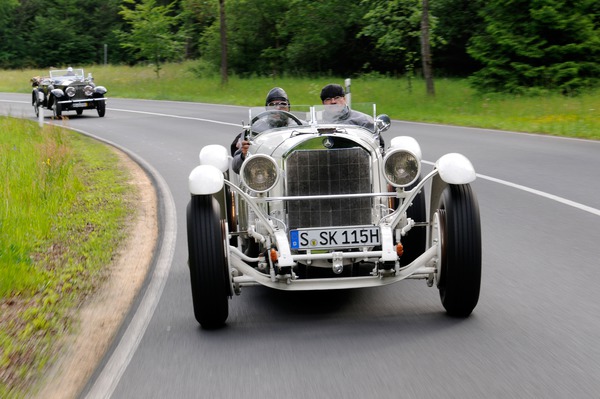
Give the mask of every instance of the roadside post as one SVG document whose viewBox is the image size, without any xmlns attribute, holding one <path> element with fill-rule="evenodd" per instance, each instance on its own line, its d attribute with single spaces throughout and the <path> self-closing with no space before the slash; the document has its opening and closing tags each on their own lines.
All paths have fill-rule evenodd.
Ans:
<svg viewBox="0 0 600 399">
<path fill-rule="evenodd" d="M 352 79 L 349 78 L 345 79 L 346 101 L 349 107 L 351 108 L 351 90 L 350 85 L 351 87 L 351 80 Z"/>
<path fill-rule="evenodd" d="M 44 123 L 44 111 L 43 107 L 38 107 L 38 119 L 39 127 L 42 128 Z M 37 102 L 40 100 L 37 98 L 34 100 Z M 36 92 L 36 98 L 38 95 L 37 90 Z"/>
</svg>

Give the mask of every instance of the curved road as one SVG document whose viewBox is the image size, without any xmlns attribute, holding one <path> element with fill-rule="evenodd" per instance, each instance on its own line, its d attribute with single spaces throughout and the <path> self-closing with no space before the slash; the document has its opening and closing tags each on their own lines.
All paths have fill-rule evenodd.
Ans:
<svg viewBox="0 0 600 399">
<path fill-rule="evenodd" d="M 152 277 L 112 349 L 82 394 L 82 398 L 400 398 L 599 398 L 600 384 L 600 142 L 394 121 L 385 138 L 411 134 L 420 142 L 425 160 L 432 163 L 445 152 L 461 152 L 472 161 L 479 175 L 473 185 L 480 203 L 483 239 L 483 275 L 480 302 L 470 318 L 455 319 L 445 316 L 436 289 L 427 287 L 423 281 L 406 281 L 383 288 L 315 293 L 283 293 L 260 287 L 246 288 L 230 302 L 230 315 L 226 329 L 203 331 L 194 320 L 186 259 L 185 207 L 188 200 L 187 175 L 196 164 L 200 146 L 211 143 L 228 145 L 247 117 L 245 108 L 207 104 L 109 99 L 106 118 L 99 118 L 92 110 L 79 117 L 73 116 L 64 124 L 125 148 L 154 174 L 161 193 L 163 238 Z M 26 94 L 0 94 L 0 113 L 35 119 Z"/>
</svg>

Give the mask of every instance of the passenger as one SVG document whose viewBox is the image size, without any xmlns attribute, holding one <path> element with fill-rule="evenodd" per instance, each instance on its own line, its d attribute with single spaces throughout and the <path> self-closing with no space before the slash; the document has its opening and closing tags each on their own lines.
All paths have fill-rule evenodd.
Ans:
<svg viewBox="0 0 600 399">
<path fill-rule="evenodd" d="M 243 136 L 246 132 L 245 131 L 238 134 L 232 143 L 230 149 L 233 156 L 232 165 L 234 172 L 239 174 L 242 164 L 246 157 L 250 142 L 244 139 Z M 268 92 L 265 103 L 267 110 L 272 109 L 286 111 L 290 112 L 290 103 L 286 92 L 281 87 L 275 87 Z M 292 121 L 284 115 L 274 113 L 264 120 L 258 121 L 258 126 L 253 125 L 252 131 L 258 132 L 273 128 L 289 126 L 290 124 L 297 125 L 297 123 Z M 261 123 L 265 126 L 260 126 Z"/>
</svg>

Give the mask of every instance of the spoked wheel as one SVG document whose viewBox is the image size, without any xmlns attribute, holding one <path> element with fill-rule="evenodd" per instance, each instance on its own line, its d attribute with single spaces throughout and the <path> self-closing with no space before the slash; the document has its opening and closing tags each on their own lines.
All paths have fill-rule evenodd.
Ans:
<svg viewBox="0 0 600 399">
<path fill-rule="evenodd" d="M 225 226 L 220 219 L 220 208 L 218 203 L 211 195 L 192 196 L 187 208 L 187 223 L 189 263 L 194 312 L 196 320 L 204 328 L 217 328 L 224 324 L 228 316 L 228 300 L 231 295 L 231 279 L 224 250 Z"/>
<path fill-rule="evenodd" d="M 469 184 L 463 185 L 449 185 L 443 192 L 438 209 L 434 216 L 432 231 L 432 238 L 440 243 L 437 283 L 442 303 L 449 315 L 457 317 L 465 317 L 469 316 L 477 304 L 480 292 L 481 270 L 481 234 L 479 210 L 477 200 Z"/>
<path fill-rule="evenodd" d="M 100 117 L 104 117 L 106 112 L 106 105 L 105 101 L 98 101 L 97 104 L 97 108 L 98 116 Z"/>
</svg>

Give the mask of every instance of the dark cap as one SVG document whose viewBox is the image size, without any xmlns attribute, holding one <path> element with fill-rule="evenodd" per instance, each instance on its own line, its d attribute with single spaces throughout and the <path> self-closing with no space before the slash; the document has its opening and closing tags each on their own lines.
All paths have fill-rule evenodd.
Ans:
<svg viewBox="0 0 600 399">
<path fill-rule="evenodd" d="M 266 106 L 271 102 L 277 100 L 285 101 L 289 103 L 288 97 L 286 92 L 281 88 L 280 87 L 276 87 L 272 89 L 271 89 L 267 95 L 265 105 Z"/>
<path fill-rule="evenodd" d="M 339 96 L 345 96 L 344 90 L 342 86 L 337 84 L 329 84 L 324 87 L 323 88 L 320 95 L 321 100 L 324 101 L 328 98 L 333 98 Z"/>
</svg>

